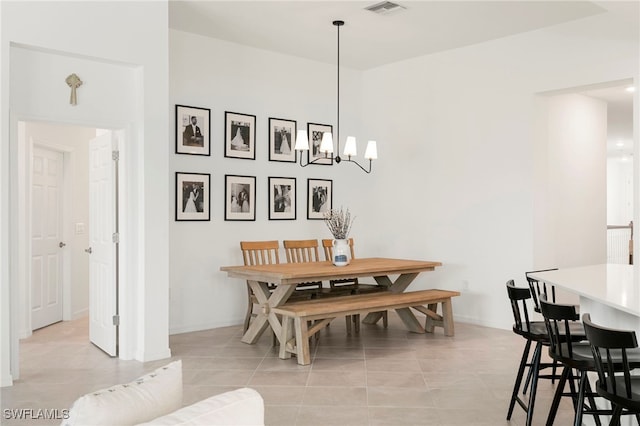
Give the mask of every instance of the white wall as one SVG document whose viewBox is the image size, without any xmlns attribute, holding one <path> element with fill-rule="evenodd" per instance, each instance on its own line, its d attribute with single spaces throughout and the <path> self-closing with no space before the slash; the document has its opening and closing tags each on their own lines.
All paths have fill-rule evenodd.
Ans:
<svg viewBox="0 0 640 426">
<path fill-rule="evenodd" d="M 549 202 L 547 214 L 551 219 L 549 228 L 544 229 L 544 233 L 550 236 L 546 255 L 553 253 L 553 266 L 568 267 L 589 264 L 605 263 L 607 258 L 606 231 L 606 206 L 607 202 L 606 187 L 607 180 L 606 173 L 607 109 L 606 102 L 578 94 L 552 96 L 547 103 L 548 121 L 547 158 L 548 162 L 547 191 Z"/>
<path fill-rule="evenodd" d="M 369 178 L 354 165 L 344 163 L 333 167 L 313 165 L 304 168 L 292 163 L 273 162 L 268 160 L 268 117 L 296 120 L 298 128 L 306 128 L 307 122 L 336 125 L 335 65 L 324 64 L 172 30 L 170 34 L 170 97 L 169 112 L 174 118 L 176 104 L 207 108 L 211 109 L 211 156 L 175 155 L 175 142 L 172 137 L 170 149 L 171 201 L 167 207 L 170 212 L 170 278 L 171 298 L 170 331 L 174 333 L 238 324 L 243 320 L 246 304 L 246 286 L 244 281 L 226 278 L 219 270 L 220 266 L 242 264 L 239 241 L 246 240 L 313 238 L 329 238 L 330 234 L 321 220 L 306 220 L 307 178 L 333 179 L 333 201 L 335 206 L 353 207 L 353 191 L 369 183 Z M 175 222 L 173 201 L 175 194 L 174 172 L 211 173 L 211 220 L 207 222 Z M 256 222 L 224 221 L 224 174 L 257 176 Z M 224 120 L 225 110 L 256 115 L 256 160 L 224 158 Z M 363 153 L 367 135 L 360 132 L 361 73 L 344 69 L 341 75 L 341 135 L 354 134 L 359 137 L 360 159 Z M 295 177 L 297 181 L 297 220 L 268 221 L 268 200 L 267 185 L 269 177 Z M 360 237 L 366 230 L 357 220 L 353 230 L 358 254 L 366 252 Z M 359 218 L 369 215 L 368 211 L 352 208 Z M 194 52 L 208 52 L 199 56 L 195 67 L 191 57 Z M 171 134 L 176 130 L 172 119 Z"/>
<path fill-rule="evenodd" d="M 157 359 L 169 356 L 168 337 L 168 212 L 169 199 L 168 150 L 159 148 L 168 146 L 168 18 L 166 1 L 148 2 L 2 2 L 1 42 L 0 51 L 2 66 L 1 108 L 2 156 L 3 161 L 0 186 L 9 190 L 9 157 L 17 155 L 9 150 L 9 107 L 13 117 L 24 119 L 40 118 L 69 123 L 128 129 L 128 144 L 125 156 L 128 161 L 127 180 L 128 208 L 129 240 L 123 257 L 132 273 L 126 278 L 130 297 L 121 309 L 122 319 L 129 327 L 121 327 L 121 349 L 123 356 L 143 360 Z M 86 81 L 79 93 L 79 104 L 75 108 L 68 105 L 69 93 L 63 79 L 73 71 Z M 38 67 L 15 68 L 13 54 L 21 50 L 43 53 L 30 58 L 36 60 L 49 60 Z M 12 379 L 3 361 L 9 358 L 10 334 L 2 328 L 2 385 L 10 383 Z M 10 210 L 8 191 L 3 191 L 1 214 L 3 245 L 9 233 L 8 214 Z M 114 69 L 127 69 L 129 85 L 118 85 L 113 73 Z M 9 278 L 4 271 L 0 285 L 4 296 L 8 290 Z M 0 270 L 6 271 L 13 259 L 3 255 Z M 9 299 L 2 297 L 2 315 L 9 311 Z M 23 73 L 33 80 L 20 82 Z M 6 255 L 11 246 L 3 247 Z"/>
<path fill-rule="evenodd" d="M 380 255 L 400 254 L 442 261 L 444 266 L 434 273 L 424 274 L 419 285 L 463 289 L 463 296 L 453 301 L 456 318 L 499 327 L 508 327 L 512 320 L 505 293 L 505 282 L 511 277 L 524 286 L 524 271 L 559 265 L 564 259 L 546 256 L 550 248 L 547 241 L 537 240 L 545 225 L 544 218 L 553 211 L 547 191 L 546 151 L 539 138 L 546 142 L 546 121 L 539 121 L 536 93 L 638 76 L 638 28 L 625 25 L 627 15 L 622 11 L 618 14 L 605 14 L 538 31 L 381 67 L 364 73 L 364 125 L 389 146 L 371 183 L 375 193 L 385 195 L 363 219 L 366 227 L 377 227 L 385 244 L 380 247 Z M 366 192 L 361 200 L 372 205 Z M 592 256 L 580 260 L 593 261 Z"/>
</svg>

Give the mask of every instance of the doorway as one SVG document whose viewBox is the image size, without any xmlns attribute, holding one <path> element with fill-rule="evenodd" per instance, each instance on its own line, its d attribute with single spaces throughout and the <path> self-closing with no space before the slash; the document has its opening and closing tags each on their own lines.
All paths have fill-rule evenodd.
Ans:
<svg viewBox="0 0 640 426">
<path fill-rule="evenodd" d="M 606 103 L 606 205 L 607 231 L 607 263 L 633 264 L 633 228 L 634 206 L 634 185 L 633 181 L 634 171 L 634 132 L 633 127 L 634 93 L 636 89 L 631 79 L 614 85 L 589 89 L 581 93 Z"/>
<path fill-rule="evenodd" d="M 546 182 L 538 188 L 534 202 L 536 206 L 535 216 L 537 232 L 534 259 L 536 264 L 560 267 L 604 263 L 610 258 L 610 250 L 607 238 L 607 225 L 611 225 L 611 220 L 626 222 L 612 225 L 626 225 L 638 215 L 637 200 L 633 200 L 637 160 L 631 156 L 637 149 L 637 130 L 635 126 L 633 112 L 636 97 L 631 88 L 634 84 L 633 79 L 621 80 L 542 93 L 538 100 L 539 121 L 542 125 L 538 129 L 536 148 L 536 160 L 541 182 Z M 625 152 L 628 168 L 624 174 L 627 178 L 621 183 L 613 183 L 611 161 L 615 151 Z M 632 246 L 630 232 L 626 237 L 625 245 L 627 249 Z M 612 185 L 616 187 L 619 196 L 613 197 Z M 628 255 L 624 255 L 624 263 L 628 263 Z"/>
<path fill-rule="evenodd" d="M 85 337 L 111 356 L 117 356 L 117 326 L 112 319 L 117 313 L 117 241 L 113 240 L 117 215 L 117 169 L 113 154 L 114 144 L 122 142 L 124 133 L 87 127 L 26 121 L 18 123 L 19 143 L 24 154 L 24 167 L 19 179 L 29 195 L 24 197 L 24 227 L 29 238 L 24 244 L 28 266 L 25 271 L 25 285 L 21 286 L 21 308 L 31 315 L 21 315 L 20 338 L 28 337 L 31 331 L 61 320 L 68 321 L 90 316 L 90 333 Z M 47 248 L 51 253 L 41 257 L 42 240 L 47 240 Z M 51 238 L 42 238 L 45 233 Z M 45 311 L 50 313 L 43 319 Z"/>
</svg>

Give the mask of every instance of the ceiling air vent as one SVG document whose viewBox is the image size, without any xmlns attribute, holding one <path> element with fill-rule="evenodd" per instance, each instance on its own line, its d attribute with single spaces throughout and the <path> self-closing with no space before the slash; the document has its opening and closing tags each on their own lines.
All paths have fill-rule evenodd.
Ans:
<svg viewBox="0 0 640 426">
<path fill-rule="evenodd" d="M 385 1 L 366 7 L 365 9 L 375 13 L 384 15 L 392 13 L 406 9 L 405 7 L 395 3 L 389 1 Z"/>
</svg>

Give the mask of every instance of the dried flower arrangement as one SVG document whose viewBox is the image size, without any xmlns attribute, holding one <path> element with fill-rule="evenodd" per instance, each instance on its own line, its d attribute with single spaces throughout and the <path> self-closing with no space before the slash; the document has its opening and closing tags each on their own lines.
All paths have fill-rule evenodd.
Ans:
<svg viewBox="0 0 640 426">
<path fill-rule="evenodd" d="M 336 209 L 332 209 L 324 213 L 324 221 L 335 239 L 346 239 L 350 231 L 353 222 L 356 217 L 352 218 L 348 208 L 345 212 L 342 207 L 338 210 Z"/>
</svg>

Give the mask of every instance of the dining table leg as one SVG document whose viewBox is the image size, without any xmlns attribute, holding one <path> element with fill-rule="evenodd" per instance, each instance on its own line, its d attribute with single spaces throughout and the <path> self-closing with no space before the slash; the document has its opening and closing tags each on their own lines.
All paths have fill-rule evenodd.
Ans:
<svg viewBox="0 0 640 426">
<path fill-rule="evenodd" d="M 418 273 L 409 273 L 405 274 L 401 274 L 394 282 L 387 276 L 375 276 L 374 278 L 379 286 L 387 287 L 390 292 L 397 293 L 402 293 L 415 279 L 418 275 Z M 425 333 L 424 329 L 420 324 L 413 313 L 407 307 L 406 310 L 396 310 L 407 327 L 410 331 L 418 333 Z M 376 324 L 382 317 L 382 312 L 374 312 L 367 314 L 362 323 L 371 324 Z"/>
<path fill-rule="evenodd" d="M 286 302 L 295 289 L 295 285 L 282 285 L 278 286 L 271 292 L 267 283 L 263 282 L 249 280 L 247 281 L 253 292 L 261 308 L 257 315 L 251 322 L 249 327 L 240 341 L 250 344 L 255 343 L 270 325 L 279 341 L 281 340 L 282 325 L 276 314 L 272 310 L 273 307 L 280 306 Z"/>
</svg>

